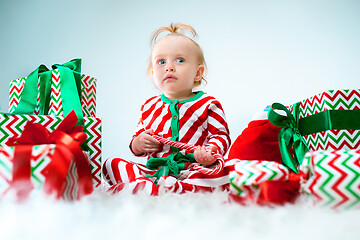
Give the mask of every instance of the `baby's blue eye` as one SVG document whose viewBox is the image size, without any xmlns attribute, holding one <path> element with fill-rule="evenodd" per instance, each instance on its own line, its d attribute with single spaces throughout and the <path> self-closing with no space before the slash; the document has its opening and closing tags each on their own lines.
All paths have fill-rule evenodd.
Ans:
<svg viewBox="0 0 360 240">
<path fill-rule="evenodd" d="M 185 60 L 182 58 L 178 58 L 176 61 L 176 62 L 181 63 L 183 63 Z"/>
<path fill-rule="evenodd" d="M 166 63 L 165 60 L 158 60 L 158 62 L 157 63 L 161 65 L 162 65 Z"/>
</svg>

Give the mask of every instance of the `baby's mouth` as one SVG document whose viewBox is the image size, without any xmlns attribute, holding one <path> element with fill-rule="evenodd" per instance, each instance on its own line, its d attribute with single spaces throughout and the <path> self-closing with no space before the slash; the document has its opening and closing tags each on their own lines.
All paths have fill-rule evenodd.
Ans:
<svg viewBox="0 0 360 240">
<path fill-rule="evenodd" d="M 170 74 L 167 74 L 164 79 L 164 81 L 171 80 L 176 80 L 177 79 L 174 75 Z"/>
</svg>

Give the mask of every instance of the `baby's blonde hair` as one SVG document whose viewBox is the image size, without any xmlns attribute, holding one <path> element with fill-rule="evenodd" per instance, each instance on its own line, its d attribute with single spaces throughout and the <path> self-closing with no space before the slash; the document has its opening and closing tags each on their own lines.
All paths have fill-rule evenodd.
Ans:
<svg viewBox="0 0 360 240">
<path fill-rule="evenodd" d="M 177 35 L 185 37 L 189 39 L 196 47 L 198 51 L 198 57 L 199 65 L 203 65 L 205 69 L 204 74 L 203 73 L 204 76 L 207 69 L 207 68 L 203 52 L 201 48 L 197 42 L 195 42 L 193 38 L 195 38 L 198 36 L 194 28 L 191 26 L 187 24 L 177 24 L 171 23 L 170 26 L 164 26 L 157 29 L 153 34 L 150 43 L 151 48 L 153 49 L 158 40 L 159 35 L 164 32 L 170 32 L 165 36 L 173 35 Z M 150 54 L 149 60 L 148 71 L 148 75 L 151 76 L 152 69 L 153 65 L 152 67 L 151 55 Z M 200 85 L 202 85 L 201 84 L 203 80 L 206 84 L 206 81 L 203 75 L 199 82 L 198 80 L 194 82 L 194 87 Z M 186 31 L 190 32 L 192 36 L 192 38 L 189 37 L 185 35 Z"/>
</svg>

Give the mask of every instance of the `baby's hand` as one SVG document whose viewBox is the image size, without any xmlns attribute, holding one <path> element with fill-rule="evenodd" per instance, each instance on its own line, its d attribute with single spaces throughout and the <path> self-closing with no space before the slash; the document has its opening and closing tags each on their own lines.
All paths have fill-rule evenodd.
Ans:
<svg viewBox="0 0 360 240">
<path fill-rule="evenodd" d="M 155 139 L 151 136 L 155 134 L 154 133 L 152 129 L 148 129 L 150 130 L 146 130 L 138 135 L 133 141 L 131 147 L 135 155 L 141 155 L 145 153 L 151 153 L 159 151 L 160 143 Z"/>
<path fill-rule="evenodd" d="M 195 160 L 199 163 L 203 165 L 210 165 L 216 161 L 216 158 L 210 153 L 214 152 L 218 152 L 216 151 L 218 150 L 216 146 L 200 146 L 195 149 L 194 154 Z"/>
</svg>

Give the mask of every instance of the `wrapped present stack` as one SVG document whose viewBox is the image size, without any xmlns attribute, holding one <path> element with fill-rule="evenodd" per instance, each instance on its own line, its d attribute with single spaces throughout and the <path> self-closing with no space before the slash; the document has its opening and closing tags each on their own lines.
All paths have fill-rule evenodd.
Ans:
<svg viewBox="0 0 360 240">
<path fill-rule="evenodd" d="M 262 181 L 272 181 L 276 178 L 286 178 L 291 181 L 301 181 L 301 193 L 307 195 L 308 199 L 317 205 L 335 208 L 347 208 L 360 207 L 360 190 L 359 169 L 360 121 L 360 89 L 352 90 L 332 90 L 326 91 L 287 107 L 277 103 L 273 104 L 268 113 L 268 120 L 276 126 L 282 127 L 279 133 L 279 146 L 281 154 L 281 164 L 289 169 L 289 173 L 281 171 L 282 166 L 269 177 L 262 173 Z M 240 190 L 250 186 L 254 188 L 259 188 L 258 184 L 238 181 L 246 170 L 239 164 L 230 175 L 233 195 L 245 194 Z M 259 170 L 254 170 L 260 174 Z"/>
<path fill-rule="evenodd" d="M 75 59 L 64 64 L 54 64 L 51 70 L 42 64 L 27 77 L 17 79 L 10 82 L 9 113 L 0 113 L 0 163 L 0 194 L 5 194 L 13 183 L 14 172 L 10 166 L 15 159 L 14 155 L 22 144 L 8 146 L 12 139 L 23 139 L 24 129 L 28 122 L 39 124 L 45 129 L 40 131 L 48 131 L 48 137 L 43 137 L 50 140 L 37 141 L 33 139 L 33 153 L 31 157 L 31 179 L 37 189 L 46 186 L 47 170 L 52 161 L 52 156 L 61 143 L 53 139 L 51 133 L 60 132 L 74 139 L 80 127 L 84 135 L 81 146 L 84 151 L 91 173 L 91 181 L 94 188 L 101 185 L 101 119 L 96 116 L 96 79 L 81 73 L 81 59 Z M 66 180 L 62 188 L 62 198 L 78 199 L 81 194 L 79 192 L 78 175 L 82 170 L 77 168 L 79 163 L 76 156 L 72 156 L 73 160 L 66 164 L 68 167 Z M 70 117 L 74 123 L 64 128 L 63 121 L 68 122 Z M 42 145 L 37 147 L 40 141 Z M 43 147 L 43 142 L 47 143 Z M 33 131 L 33 135 L 37 134 Z"/>
</svg>

